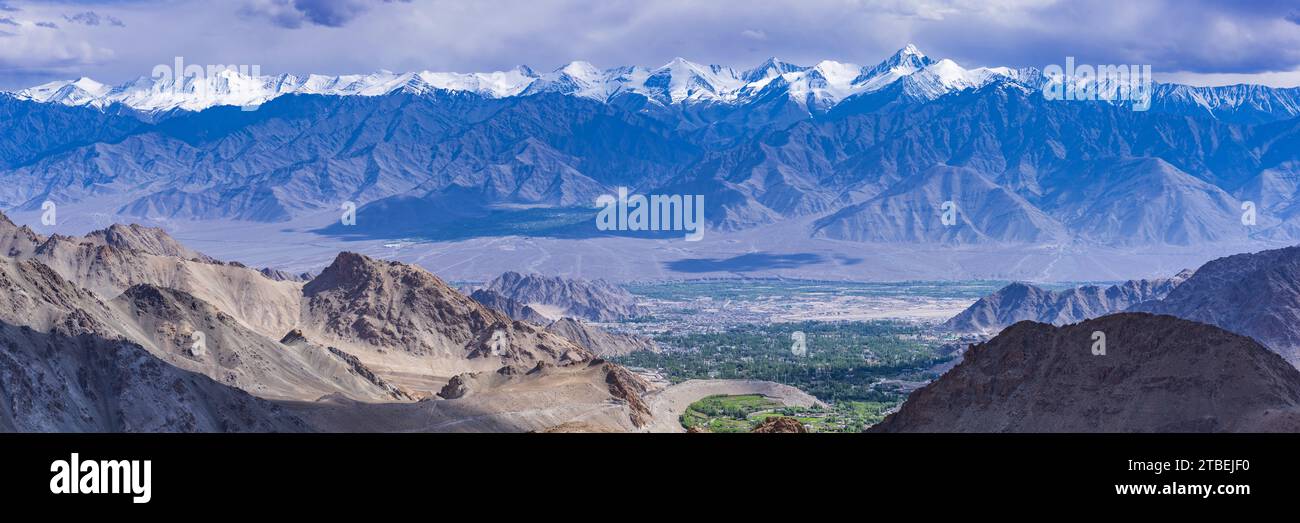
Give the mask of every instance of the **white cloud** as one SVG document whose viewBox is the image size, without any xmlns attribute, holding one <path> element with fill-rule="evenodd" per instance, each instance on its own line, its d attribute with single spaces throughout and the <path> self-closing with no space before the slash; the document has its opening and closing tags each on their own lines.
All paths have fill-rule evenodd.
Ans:
<svg viewBox="0 0 1300 523">
<path fill-rule="evenodd" d="M 544 71 L 574 60 L 587 60 L 600 66 L 633 65 L 657 66 L 678 55 L 699 62 L 748 67 L 774 55 L 795 63 L 812 64 L 825 59 L 857 63 L 878 61 L 906 43 L 915 43 L 932 56 L 952 58 L 967 66 L 1042 66 L 1074 55 L 1081 63 L 1150 63 L 1155 71 L 1250 74 L 1292 70 L 1300 65 L 1300 35 L 1285 3 L 1231 4 L 1201 0 L 1100 0 L 1060 2 L 1048 0 L 771 0 L 736 8 L 732 3 L 692 0 L 647 0 L 619 2 L 588 0 L 424 0 L 385 3 L 381 0 L 240 0 L 234 3 L 191 0 L 139 0 L 98 3 L 79 0 L 71 3 L 14 3 L 23 10 L 4 15 L 26 21 L 59 21 L 59 29 L 0 26 L 27 39 L 20 47 L 6 45 L 17 37 L 0 37 L 0 88 L 22 87 L 16 77 L 55 70 L 112 83 L 129 80 L 181 55 L 190 63 L 258 64 L 265 73 L 358 73 L 381 69 L 475 71 L 506 69 L 523 63 Z M 89 10 L 123 21 L 130 29 L 62 23 L 62 17 Z"/>
</svg>

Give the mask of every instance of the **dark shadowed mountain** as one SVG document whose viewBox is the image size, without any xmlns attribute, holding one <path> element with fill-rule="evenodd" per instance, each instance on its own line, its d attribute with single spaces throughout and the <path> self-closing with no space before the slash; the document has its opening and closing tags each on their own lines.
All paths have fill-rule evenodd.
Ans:
<svg viewBox="0 0 1300 523">
<path fill-rule="evenodd" d="M 253 396 L 239 389 L 219 383 L 203 375 L 179 369 L 154 356 L 139 346 L 127 341 L 106 339 L 91 333 L 41 332 L 0 322 L 0 336 L 6 347 L 0 354 L 0 386 L 6 392 L 0 406 L 0 432 L 298 432 L 312 430 L 306 422 L 274 403 Z"/>
<path fill-rule="evenodd" d="M 1015 324 L 988 342 L 971 346 L 962 362 L 938 379 L 913 393 L 900 410 L 869 430 L 879 432 L 1213 432 L 1300 431 L 1300 371 L 1252 339 L 1211 326 L 1171 317 L 1137 313 L 1120 313 L 1061 327 L 1025 321 Z M 1105 333 L 1106 355 L 1093 355 L 1093 332 Z"/>
</svg>

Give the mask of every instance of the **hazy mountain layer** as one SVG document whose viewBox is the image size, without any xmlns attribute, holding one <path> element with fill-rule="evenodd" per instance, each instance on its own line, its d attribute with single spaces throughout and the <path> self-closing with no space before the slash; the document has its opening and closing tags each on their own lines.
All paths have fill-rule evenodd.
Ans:
<svg viewBox="0 0 1300 523">
<path fill-rule="evenodd" d="M 1131 310 L 1167 314 L 1220 327 L 1252 338 L 1280 354 L 1291 363 L 1300 365 L 1300 256 L 1300 246 L 1225 257 L 1206 263 L 1194 275 L 1163 299 L 1136 305 Z"/>
<path fill-rule="evenodd" d="M 1105 287 L 1090 285 L 1064 290 L 1050 291 L 1025 283 L 1013 283 L 988 296 L 982 298 L 962 312 L 946 321 L 944 327 L 957 332 L 993 335 L 1012 324 L 1027 320 L 1059 326 L 1126 310 L 1139 303 L 1161 299 L 1192 275 L 1192 271 L 1184 271 L 1172 278 L 1147 280 L 1131 280 L 1124 283 Z"/>
</svg>

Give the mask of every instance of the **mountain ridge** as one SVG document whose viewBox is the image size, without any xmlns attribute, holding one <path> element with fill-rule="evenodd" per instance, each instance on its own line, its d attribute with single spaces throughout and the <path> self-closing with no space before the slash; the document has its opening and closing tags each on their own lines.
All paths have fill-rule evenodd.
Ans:
<svg viewBox="0 0 1300 523">
<path fill-rule="evenodd" d="M 988 342 L 972 346 L 957 366 L 912 394 L 902 407 L 868 432 L 1291 432 L 1300 430 L 1300 371 L 1250 338 L 1192 321 L 1143 313 L 1120 313 L 1061 327 L 1026 321 L 1013 325 Z M 1094 332 L 1105 332 L 1105 355 L 1093 354 Z"/>
<path fill-rule="evenodd" d="M 932 99 L 955 91 L 982 87 L 992 82 L 1005 81 L 1033 89 L 1041 89 L 1048 79 L 1036 68 L 980 67 L 967 70 L 948 59 L 934 60 L 909 43 L 879 63 L 867 66 L 824 60 L 812 66 L 792 65 L 771 57 L 753 68 L 742 70 L 720 65 L 703 65 L 678 57 L 659 67 L 623 66 L 601 69 L 585 61 L 575 61 L 543 74 L 525 66 L 497 72 L 471 73 L 421 71 L 401 73 L 387 72 L 331 76 L 283 74 L 257 77 L 235 68 L 222 67 L 200 77 L 141 77 L 113 87 L 87 78 L 57 81 L 7 93 L 17 99 L 105 109 L 118 104 L 146 114 L 177 110 L 194 111 L 220 106 L 257 106 L 284 95 L 379 96 L 396 93 L 425 94 L 434 91 L 469 93 L 490 98 L 505 98 L 551 92 L 608 102 L 622 95 L 636 94 L 662 107 L 688 103 L 722 104 L 751 103 L 771 94 L 773 87 L 781 87 L 789 99 L 812 113 L 825 112 L 848 98 L 872 93 L 904 79 L 904 90 L 917 99 Z M 1209 115 L 1228 116 L 1240 111 L 1246 121 L 1277 119 L 1277 115 L 1300 116 L 1300 88 L 1275 88 L 1245 84 L 1220 87 L 1200 87 L 1175 84 L 1154 84 L 1158 108 L 1187 111 L 1190 107 Z"/>
<path fill-rule="evenodd" d="M 991 335 L 1021 321 L 1032 321 L 1059 326 L 1126 310 L 1141 303 L 1163 299 L 1195 273 L 1190 270 L 1185 270 L 1172 277 L 1147 280 L 1132 280 L 1109 286 L 1088 285 L 1055 291 L 1048 290 L 1023 282 L 1011 283 L 992 294 L 981 298 L 966 309 L 946 321 L 942 326 L 955 332 Z"/>
</svg>

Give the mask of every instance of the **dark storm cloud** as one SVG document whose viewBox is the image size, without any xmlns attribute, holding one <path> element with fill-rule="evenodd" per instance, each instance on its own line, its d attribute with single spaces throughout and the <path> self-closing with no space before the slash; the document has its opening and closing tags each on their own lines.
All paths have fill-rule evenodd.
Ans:
<svg viewBox="0 0 1300 523">
<path fill-rule="evenodd" d="M 385 3 L 393 3 L 392 0 L 251 0 L 246 2 L 241 9 L 242 14 L 251 18 L 265 18 L 275 25 L 283 28 L 296 29 L 308 24 L 329 27 L 342 27 L 370 9 L 372 4 Z M 403 3 L 407 3 L 411 0 L 398 0 Z"/>
<path fill-rule="evenodd" d="M 63 17 L 67 22 L 90 26 L 97 26 L 104 25 L 118 27 L 125 27 L 124 22 L 112 15 L 102 15 L 93 11 L 86 11 L 70 15 L 64 15 Z"/>
</svg>

